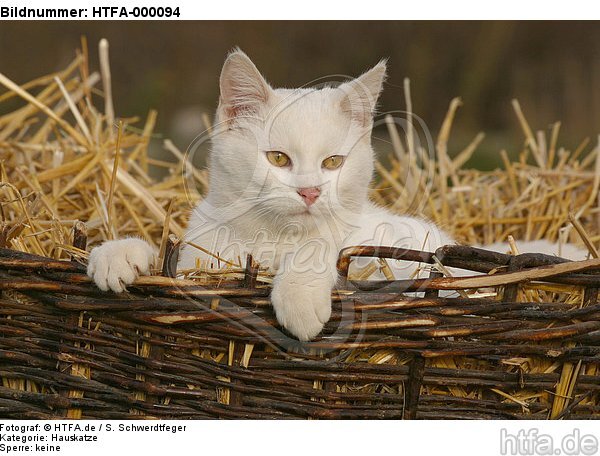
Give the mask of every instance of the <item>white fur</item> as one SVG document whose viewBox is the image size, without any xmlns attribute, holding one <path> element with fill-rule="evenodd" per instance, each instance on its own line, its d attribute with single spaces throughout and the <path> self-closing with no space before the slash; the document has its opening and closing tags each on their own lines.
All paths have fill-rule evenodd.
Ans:
<svg viewBox="0 0 600 456">
<path fill-rule="evenodd" d="M 136 238 L 128 238 L 119 240 L 105 242 L 99 247 L 93 249 L 90 254 L 88 264 L 87 272 L 101 290 L 105 291 L 112 290 L 116 292 L 122 292 L 126 290 L 126 286 L 131 284 L 140 275 L 148 275 L 151 267 L 156 258 L 156 252 L 146 241 Z"/>
<path fill-rule="evenodd" d="M 383 61 L 362 76 L 340 86 L 317 89 L 272 89 L 245 54 L 237 49 L 227 57 L 220 79 L 221 94 L 209 167 L 211 187 L 207 196 L 192 212 L 186 239 L 226 259 L 236 261 L 250 253 L 263 266 L 275 272 L 271 300 L 279 323 L 301 340 L 310 340 L 320 332 L 331 315 L 330 293 L 337 280 L 336 259 L 341 248 L 352 245 L 385 245 L 431 251 L 455 241 L 433 223 L 416 218 L 393 215 L 368 201 L 368 189 L 373 171 L 374 156 L 370 140 L 373 112 L 385 77 L 386 65 Z M 120 291 L 135 278 L 136 267 L 142 273 L 147 271 L 151 258 L 149 246 L 136 239 L 107 242 L 92 251 L 88 271 L 100 288 Z M 186 244 L 180 254 L 179 269 L 193 268 L 198 258 L 210 264 L 218 260 Z M 290 167 L 278 168 L 268 162 L 265 152 L 274 150 L 286 153 L 293 163 Z M 391 261 L 396 279 L 412 277 L 418 265 Z M 316 202 L 308 208 L 296 190 L 319 186 L 322 192 Z M 345 155 L 345 162 L 338 170 L 328 170 L 321 167 L 322 161 L 332 155 Z M 532 245 L 549 250 L 547 245 Z M 352 268 L 360 267 L 359 261 Z"/>
</svg>

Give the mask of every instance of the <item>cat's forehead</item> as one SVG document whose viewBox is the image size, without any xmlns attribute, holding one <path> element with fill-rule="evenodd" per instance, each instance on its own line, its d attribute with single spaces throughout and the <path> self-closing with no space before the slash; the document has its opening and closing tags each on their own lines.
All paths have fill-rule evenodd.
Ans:
<svg viewBox="0 0 600 456">
<path fill-rule="evenodd" d="M 327 87 L 320 89 L 309 88 L 289 89 L 274 89 L 270 103 L 271 109 L 277 113 L 289 116 L 305 115 L 309 113 L 313 115 L 328 115 L 340 113 L 340 99 L 339 94 L 336 89 Z"/>
<path fill-rule="evenodd" d="M 268 134 L 271 140 L 301 150 L 315 150 L 339 145 L 344 142 L 351 133 L 351 120 L 343 111 L 340 104 L 340 95 L 334 88 L 324 88 L 322 89 L 277 89 L 271 102 L 267 125 L 269 130 Z"/>
</svg>

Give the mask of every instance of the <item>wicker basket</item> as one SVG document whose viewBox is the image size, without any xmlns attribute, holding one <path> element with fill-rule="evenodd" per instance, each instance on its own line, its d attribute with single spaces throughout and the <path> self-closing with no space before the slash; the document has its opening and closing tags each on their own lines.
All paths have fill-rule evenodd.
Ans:
<svg viewBox="0 0 600 456">
<path fill-rule="evenodd" d="M 600 269 L 598 260 L 573 262 L 543 255 L 505 255 L 467 247 L 447 246 L 432 253 L 359 246 L 340 252 L 339 273 L 346 277 L 351 257 L 374 256 L 442 264 L 489 274 L 466 278 L 447 278 L 433 272 L 430 279 L 386 282 L 345 282 L 334 295 L 333 315 L 320 338 L 304 345 L 278 330 L 269 302 L 267 287 L 256 284 L 256 265 L 249 258 L 244 281 L 222 281 L 218 287 L 160 277 L 141 278 L 125 296 L 99 292 L 84 274 L 84 266 L 73 261 L 60 261 L 0 248 L 0 364 L 0 416 L 4 418 L 404 418 L 592 418 L 600 416 L 600 307 L 597 303 Z M 439 298 L 441 289 L 480 289 L 494 287 L 502 298 Z M 169 276 L 176 261 L 177 243 L 169 244 L 162 274 Z M 85 236 L 76 235 L 74 245 L 85 250 Z M 422 297 L 408 297 L 401 292 L 419 290 Z"/>
</svg>

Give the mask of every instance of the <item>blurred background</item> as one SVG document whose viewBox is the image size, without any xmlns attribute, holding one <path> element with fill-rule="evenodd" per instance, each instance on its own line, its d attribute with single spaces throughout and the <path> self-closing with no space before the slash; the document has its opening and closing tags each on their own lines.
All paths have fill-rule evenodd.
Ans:
<svg viewBox="0 0 600 456">
<path fill-rule="evenodd" d="M 145 115 L 152 108 L 159 110 L 157 132 L 173 139 L 179 148 L 185 149 L 195 136 L 204 130 L 201 113 L 214 113 L 218 96 L 218 77 L 226 52 L 237 45 L 248 53 L 273 86 L 296 87 L 320 77 L 334 74 L 357 75 L 384 57 L 389 57 L 389 76 L 382 99 L 381 111 L 404 110 L 403 78 L 410 77 L 414 112 L 421 117 L 435 136 L 453 96 L 460 96 L 464 103 L 455 122 L 450 144 L 450 154 L 458 152 L 481 130 L 487 135 L 470 165 L 490 169 L 499 163 L 498 151 L 505 147 L 514 157 L 523 143 L 523 137 L 511 105 L 511 99 L 518 98 L 532 129 L 546 129 L 557 120 L 562 121 L 560 144 L 573 150 L 586 136 L 594 140 L 600 130 L 600 22 L 391 22 L 285 22 L 5 22 L 0 25 L 0 71 L 16 82 L 23 83 L 36 77 L 63 68 L 71 61 L 83 35 L 87 36 L 92 69 L 98 69 L 97 44 L 101 38 L 109 39 L 115 108 L 119 116 Z"/>
</svg>

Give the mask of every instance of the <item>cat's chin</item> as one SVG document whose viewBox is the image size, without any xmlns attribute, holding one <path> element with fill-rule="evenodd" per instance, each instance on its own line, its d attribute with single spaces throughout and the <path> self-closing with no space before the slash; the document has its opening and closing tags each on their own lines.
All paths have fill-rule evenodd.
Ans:
<svg viewBox="0 0 600 456">
<path fill-rule="evenodd" d="M 287 216 L 301 219 L 305 220 L 308 219 L 323 218 L 327 218 L 333 216 L 335 211 L 331 210 L 333 208 L 320 204 L 309 206 L 305 206 L 290 208 L 287 213 Z"/>
<path fill-rule="evenodd" d="M 319 212 L 311 208 L 303 207 L 305 208 L 289 208 L 288 210 L 281 214 L 287 222 L 295 222 L 304 224 L 318 217 Z"/>
<path fill-rule="evenodd" d="M 289 213 L 290 216 L 299 217 L 309 217 L 314 215 L 314 211 L 307 207 L 304 207 Z"/>
</svg>

